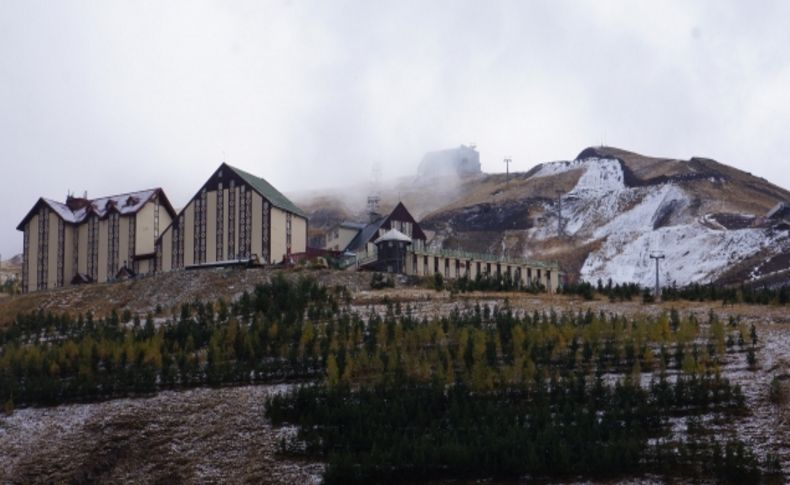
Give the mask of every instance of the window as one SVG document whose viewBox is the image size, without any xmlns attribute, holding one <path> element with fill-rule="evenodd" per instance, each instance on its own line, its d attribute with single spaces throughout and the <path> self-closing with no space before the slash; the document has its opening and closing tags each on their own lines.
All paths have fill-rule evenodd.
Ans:
<svg viewBox="0 0 790 485">
<path fill-rule="evenodd" d="M 49 228 L 49 209 L 46 207 L 42 207 L 39 212 L 38 227 L 38 255 L 37 278 L 37 289 L 46 289 L 48 276 L 48 250 Z"/>
<path fill-rule="evenodd" d="M 231 260 L 236 259 L 235 248 L 235 235 L 236 213 L 236 196 L 234 180 L 231 180 L 228 196 L 228 220 L 227 259 Z"/>
<path fill-rule="evenodd" d="M 65 255 L 65 225 L 63 220 L 58 217 L 58 228 L 57 267 L 57 277 L 56 286 L 61 287 L 64 285 Z"/>
<path fill-rule="evenodd" d="M 270 220 L 271 212 L 269 202 L 264 199 L 263 203 L 262 218 L 262 252 L 263 250 L 262 260 L 266 263 L 270 263 Z"/>
<path fill-rule="evenodd" d="M 113 212 L 108 219 L 108 245 L 107 276 L 108 279 L 113 279 L 117 273 L 118 269 L 119 251 L 119 215 L 117 212 Z"/>
<path fill-rule="evenodd" d="M 207 192 L 204 187 L 199 196 L 195 200 L 195 214 L 193 224 L 193 239 L 194 243 L 193 248 L 193 264 L 203 264 L 206 260 L 206 233 L 207 211 Z"/>
<path fill-rule="evenodd" d="M 136 238 L 136 217 L 129 217 L 129 230 L 128 251 L 128 255 L 127 260 L 130 268 L 135 272 L 137 272 L 137 263 L 135 260 L 136 250 L 135 246 Z M 159 269 L 161 270 L 161 266 Z M 160 248 L 161 250 L 161 243 Z"/>
<path fill-rule="evenodd" d="M 157 196 L 155 200 L 154 211 L 154 240 L 158 239 L 160 232 L 160 206 L 159 199 Z"/>
<path fill-rule="evenodd" d="M 98 229 L 99 223 L 98 218 L 95 214 L 90 217 L 88 224 L 88 255 L 87 268 L 88 276 L 95 281 L 97 280 L 98 258 Z"/>
<path fill-rule="evenodd" d="M 239 207 L 239 236 L 237 254 L 239 258 L 244 258 L 246 255 L 244 249 L 247 235 L 246 214 L 247 216 L 246 195 L 247 189 L 246 185 L 241 185 L 239 188 L 239 199 L 238 203 Z"/>
<path fill-rule="evenodd" d="M 224 259 L 223 249 L 224 213 L 224 191 L 222 182 L 219 181 L 217 191 L 216 218 L 216 253 L 215 258 L 218 262 Z M 223 176 L 221 169 L 219 172 L 219 177 Z"/>
</svg>

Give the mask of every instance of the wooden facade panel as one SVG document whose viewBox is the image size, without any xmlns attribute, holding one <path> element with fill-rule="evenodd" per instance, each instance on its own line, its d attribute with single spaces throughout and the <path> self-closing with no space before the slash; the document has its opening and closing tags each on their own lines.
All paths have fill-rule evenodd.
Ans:
<svg viewBox="0 0 790 485">
<path fill-rule="evenodd" d="M 155 227 L 154 222 L 155 202 L 151 201 L 144 205 L 136 215 L 136 228 L 135 253 L 137 256 L 150 254 L 155 252 L 154 244 L 155 242 Z"/>
<path fill-rule="evenodd" d="M 276 264 L 283 261 L 283 259 L 286 254 L 286 235 L 285 231 L 286 221 L 286 212 L 279 209 L 280 208 L 273 207 L 271 211 L 271 261 Z"/>
<path fill-rule="evenodd" d="M 64 254 L 63 277 L 63 285 L 68 286 L 76 273 L 76 268 L 74 262 L 74 257 L 76 253 L 76 246 L 75 241 L 77 237 L 77 226 L 65 225 L 64 242 L 64 246 L 63 250 Z"/>
<path fill-rule="evenodd" d="M 307 251 L 307 220 L 294 214 L 292 217 L 292 236 L 291 253 L 301 253 Z"/>
<path fill-rule="evenodd" d="M 161 265 L 162 271 L 167 271 L 171 269 L 172 265 L 172 241 L 173 233 L 172 229 L 168 229 L 163 235 L 161 239 L 161 259 L 162 257 Z"/>
<path fill-rule="evenodd" d="M 78 253 L 77 260 L 78 264 L 77 271 L 83 274 L 87 274 L 88 270 L 88 228 L 87 224 L 82 224 L 77 228 L 78 246 Z"/>
</svg>

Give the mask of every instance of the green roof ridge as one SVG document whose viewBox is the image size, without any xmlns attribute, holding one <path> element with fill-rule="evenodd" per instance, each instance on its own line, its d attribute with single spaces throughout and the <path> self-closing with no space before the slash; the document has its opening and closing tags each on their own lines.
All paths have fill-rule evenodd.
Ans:
<svg viewBox="0 0 790 485">
<path fill-rule="evenodd" d="M 279 208 L 298 215 L 307 219 L 308 217 L 306 213 L 264 179 L 256 176 L 241 169 L 225 164 L 232 170 L 269 201 L 273 205 Z"/>
</svg>

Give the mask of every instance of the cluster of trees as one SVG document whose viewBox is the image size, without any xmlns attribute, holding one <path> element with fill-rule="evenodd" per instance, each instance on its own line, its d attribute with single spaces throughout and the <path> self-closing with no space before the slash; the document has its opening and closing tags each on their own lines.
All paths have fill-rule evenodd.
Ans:
<svg viewBox="0 0 790 485">
<path fill-rule="evenodd" d="M 533 281 L 528 285 L 524 285 L 520 279 L 507 273 L 497 274 L 498 273 L 488 274 L 478 273 L 473 279 L 465 275 L 455 279 L 445 280 L 444 276 L 438 271 L 431 276 L 423 278 L 422 282 L 423 286 L 440 291 L 445 289 L 455 293 L 461 293 L 477 291 L 500 292 L 508 292 L 521 291 L 535 294 L 546 292 L 546 286 L 539 282 Z"/>
<path fill-rule="evenodd" d="M 127 322 L 115 312 L 108 318 L 95 321 L 91 315 L 74 319 L 68 316 L 37 313 L 18 316 L 16 323 L 0 332 L 0 400 L 8 408 L 21 404 L 53 404 L 71 400 L 96 399 L 151 392 L 164 388 L 211 384 L 308 378 L 323 375 L 323 361 L 305 357 L 302 339 L 309 339 L 315 322 L 349 319 L 340 308 L 349 295 L 344 288 L 328 289 L 311 280 L 305 279 L 293 284 L 279 278 L 244 295 L 231 306 L 222 301 L 212 304 L 197 303 L 182 306 L 180 316 L 157 324 L 150 315 L 143 324 L 136 318 Z M 329 352 L 326 340 L 324 352 Z M 321 354 L 310 350 L 309 355 Z"/>
<path fill-rule="evenodd" d="M 725 304 L 745 303 L 750 304 L 764 304 L 785 305 L 790 303 L 790 286 L 784 285 L 778 288 L 760 287 L 755 287 L 744 285 L 737 287 L 728 287 L 711 284 L 692 283 L 681 288 L 674 284 L 661 288 L 661 298 L 665 301 L 687 300 L 692 301 L 721 301 Z M 596 285 L 582 280 L 574 283 L 568 283 L 561 289 L 561 293 L 580 296 L 587 300 L 593 300 L 597 294 L 606 297 L 612 302 L 631 301 L 635 298 L 641 298 L 644 303 L 652 303 L 654 299 L 653 288 L 643 288 L 635 283 L 614 284 L 610 278 L 605 285 L 602 280 L 598 279 Z"/>
<path fill-rule="evenodd" d="M 539 282 L 533 281 L 528 285 L 524 285 L 520 279 L 507 273 L 483 274 L 479 273 L 473 278 L 463 276 L 449 282 L 449 290 L 457 292 L 488 291 L 524 291 L 535 294 L 545 292 L 547 287 Z"/>
<path fill-rule="evenodd" d="M 707 301 L 721 301 L 725 304 L 734 304 L 739 303 L 768 305 L 772 304 L 785 305 L 790 303 L 790 286 L 784 285 L 778 288 L 762 287 L 756 287 L 744 285 L 737 287 L 725 287 L 709 284 L 691 284 L 683 287 L 671 286 L 662 289 L 662 298 L 667 301 L 676 300 Z"/>
<path fill-rule="evenodd" d="M 288 394 L 272 397 L 265 412 L 274 424 L 292 423 L 299 426 L 298 439 L 306 445 L 305 452 L 325 457 L 329 463 L 325 478 L 328 483 L 364 483 L 380 481 L 413 481 L 431 479 L 492 477 L 501 478 L 557 478 L 578 476 L 615 477 L 625 474 L 658 473 L 664 475 L 760 478 L 757 458 L 739 441 L 724 442 L 724 455 L 719 442 L 692 438 L 679 444 L 660 439 L 668 434 L 669 417 L 679 413 L 704 412 L 715 407 L 721 415 L 736 416 L 743 411 L 743 400 L 733 399 L 733 389 L 724 379 L 678 380 L 695 389 L 707 388 L 713 392 L 684 391 L 663 381 L 645 389 L 629 380 L 611 384 L 579 374 L 565 379 L 537 379 L 528 386 L 506 387 L 482 394 L 460 383 L 449 387 L 440 382 L 417 383 L 407 379 L 360 387 L 314 385 L 301 387 Z M 720 457 L 712 467 L 706 459 L 708 455 Z M 704 403 L 691 397 L 697 393 L 707 395 Z M 294 452 L 294 448 L 283 442 L 283 451 Z M 690 402 L 698 405 L 690 411 Z"/>
<path fill-rule="evenodd" d="M 733 417 L 745 410 L 742 390 L 719 377 L 718 370 L 725 356 L 749 352 L 753 358 L 757 332 L 734 319 L 724 323 L 711 311 L 706 322 L 671 311 L 658 316 L 624 316 L 590 312 L 515 311 L 508 306 L 475 305 L 430 318 L 416 317 L 409 307 L 389 304 L 384 312 L 365 315 L 349 310 L 350 295 L 344 287 L 327 288 L 308 278 L 292 282 L 279 277 L 230 304 L 222 301 L 184 305 L 171 318 L 148 316 L 142 320 L 127 311 L 101 319 L 39 313 L 20 315 L 14 325 L 0 331 L 0 400 L 8 410 L 19 404 L 48 404 L 152 392 L 164 388 L 231 383 L 314 380 L 322 383 L 272 401 L 269 413 L 274 422 L 295 422 L 311 451 L 329 457 L 328 479 L 336 481 L 455 476 L 559 476 L 568 473 L 602 474 L 628 472 L 647 464 L 658 470 L 663 462 L 692 473 L 733 469 L 750 476 L 754 457 L 738 445 L 702 443 L 647 445 L 649 439 L 666 435 L 666 417 L 714 412 Z M 701 456 L 720 457 L 716 470 L 701 462 Z"/>
<path fill-rule="evenodd" d="M 518 313 L 507 307 L 476 306 L 431 320 L 415 320 L 408 307 L 405 311 L 391 305 L 386 315 L 370 315 L 365 323 L 353 320 L 338 323 L 326 337 L 330 340 L 330 354 L 311 356 L 326 361 L 329 382 L 379 382 L 403 375 L 420 382 L 428 382 L 436 377 L 450 385 L 460 380 L 475 390 L 488 390 L 507 385 L 528 383 L 536 376 L 580 370 L 590 373 L 610 372 L 637 376 L 645 372 L 679 371 L 687 375 L 716 373 L 726 355 L 734 352 L 753 353 L 757 332 L 738 322 L 726 325 L 711 312 L 705 325 L 691 315 L 683 318 L 675 311 L 655 317 L 628 318 L 591 312 L 567 313 L 546 312 Z M 308 349 L 319 349 L 314 342 Z"/>
<path fill-rule="evenodd" d="M 613 284 L 610 278 L 605 286 L 600 278 L 595 286 L 588 282 L 581 280 L 577 282 L 566 284 L 562 289 L 562 293 L 581 296 L 587 300 L 593 300 L 596 293 L 607 297 L 611 302 L 620 301 L 630 301 L 634 298 L 643 295 L 643 289 L 636 283 Z"/>
<path fill-rule="evenodd" d="M 414 318 L 410 309 L 390 305 L 385 314 L 361 315 L 347 311 L 348 294 L 343 288 L 327 289 L 308 279 L 293 284 L 278 278 L 229 305 L 224 302 L 186 304 L 172 320 L 148 318 L 143 323 L 126 312 L 97 321 L 90 315 L 77 318 L 40 313 L 18 316 L 16 324 L 0 332 L 0 400 L 20 404 L 46 404 L 78 399 L 106 398 L 179 386 L 311 378 L 325 375 L 330 383 L 379 382 L 402 375 L 423 383 L 437 378 L 450 385 L 459 381 L 476 390 L 490 390 L 506 385 L 523 385 L 538 377 L 581 370 L 589 374 L 609 372 L 638 376 L 645 372 L 676 370 L 691 375 L 717 372 L 723 357 L 730 352 L 747 352 L 751 363 L 755 358 L 756 331 L 734 321 L 727 326 L 711 313 L 705 326 L 692 315 L 683 318 L 675 311 L 656 317 L 628 318 L 600 313 L 515 312 L 507 306 L 493 308 L 479 305 L 429 320 Z"/>
</svg>

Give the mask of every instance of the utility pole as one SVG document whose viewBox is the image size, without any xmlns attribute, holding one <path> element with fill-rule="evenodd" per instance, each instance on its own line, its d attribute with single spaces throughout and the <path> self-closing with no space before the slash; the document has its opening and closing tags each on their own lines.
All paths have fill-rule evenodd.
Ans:
<svg viewBox="0 0 790 485">
<path fill-rule="evenodd" d="M 562 207 L 561 202 L 562 190 L 556 190 L 557 197 L 558 211 L 558 237 L 563 237 L 562 214 Z"/>
<path fill-rule="evenodd" d="M 504 163 L 506 163 L 506 184 L 509 185 L 509 164 L 512 163 L 512 159 L 509 157 L 505 157 L 504 159 Z"/>
<path fill-rule="evenodd" d="M 660 293 L 659 270 L 659 261 L 665 258 L 665 255 L 660 253 L 654 253 L 650 255 L 650 259 L 655 259 L 656 265 L 655 289 L 654 295 L 657 302 L 661 294 Z"/>
</svg>

